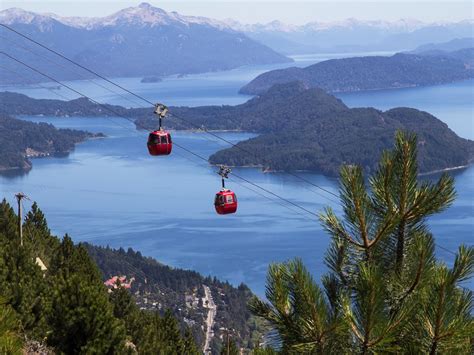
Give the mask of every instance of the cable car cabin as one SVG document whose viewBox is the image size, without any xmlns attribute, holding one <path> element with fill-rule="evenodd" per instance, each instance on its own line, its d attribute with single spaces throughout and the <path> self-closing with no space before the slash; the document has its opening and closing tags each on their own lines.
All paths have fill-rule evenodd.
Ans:
<svg viewBox="0 0 474 355">
<path fill-rule="evenodd" d="M 214 203 L 217 214 L 228 214 L 235 213 L 237 209 L 237 199 L 235 193 L 227 189 L 223 189 L 216 194 Z"/>
<path fill-rule="evenodd" d="M 171 135 L 167 131 L 161 130 L 157 130 L 150 133 L 147 144 L 150 155 L 154 156 L 165 155 L 169 155 L 172 150 L 172 144 Z"/>
</svg>

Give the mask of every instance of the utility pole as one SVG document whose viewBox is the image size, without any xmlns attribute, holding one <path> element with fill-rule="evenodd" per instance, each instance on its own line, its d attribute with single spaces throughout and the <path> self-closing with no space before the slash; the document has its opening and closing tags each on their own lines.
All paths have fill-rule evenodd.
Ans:
<svg viewBox="0 0 474 355">
<path fill-rule="evenodd" d="M 22 203 L 21 203 L 23 198 L 27 198 L 27 196 L 21 192 L 20 192 L 15 195 L 18 203 L 18 231 L 20 238 L 20 246 L 23 246 L 23 238 L 22 225 L 23 221 L 22 214 Z"/>
</svg>

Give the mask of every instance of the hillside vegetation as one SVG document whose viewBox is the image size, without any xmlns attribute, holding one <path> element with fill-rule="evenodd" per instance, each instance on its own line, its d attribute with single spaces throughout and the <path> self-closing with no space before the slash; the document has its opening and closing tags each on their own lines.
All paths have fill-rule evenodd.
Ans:
<svg viewBox="0 0 474 355">
<path fill-rule="evenodd" d="M 118 275 L 126 275 L 129 280 L 133 278 L 131 290 L 139 307 L 152 311 L 158 311 L 162 313 L 167 309 L 179 320 L 182 328 L 189 328 L 200 347 L 204 344 L 204 337 L 205 321 L 208 310 L 203 302 L 204 293 L 203 285 L 208 286 L 212 293 L 213 301 L 217 306 L 217 310 L 214 327 L 214 335 L 210 348 L 219 349 L 222 345 L 221 337 L 225 334 L 225 329 L 232 329 L 232 337 L 238 346 L 248 350 L 257 346 L 264 327 L 251 314 L 247 307 L 247 302 L 252 298 L 253 294 L 247 286 L 242 284 L 235 288 L 227 282 L 223 282 L 215 278 L 203 276 L 197 272 L 189 270 L 176 269 L 160 263 L 152 258 L 142 256 L 140 252 L 130 249 L 126 251 L 121 248 L 117 250 L 85 244 L 86 249 L 101 271 L 105 279 Z"/>
<path fill-rule="evenodd" d="M 367 172 L 373 172 L 377 165 L 378 158 L 384 149 L 389 149 L 396 131 L 400 129 L 416 133 L 419 138 L 419 153 L 418 160 L 420 173 L 424 173 L 467 165 L 474 159 L 474 142 L 457 136 L 447 125 L 428 113 L 410 108 L 396 108 L 383 112 L 373 108 L 348 108 L 341 101 L 319 89 L 307 89 L 301 84 L 295 84 L 276 86 L 261 97 L 254 99 L 254 103 L 260 100 L 266 101 L 274 97 L 273 105 L 278 112 L 269 112 L 264 115 L 246 114 L 242 115 L 255 126 L 264 125 L 267 129 L 260 136 L 238 143 L 237 146 L 220 151 L 210 157 L 212 163 L 224 163 L 236 166 L 259 166 L 273 170 L 312 170 L 336 176 L 342 164 L 361 165 Z M 285 106 L 281 107 L 278 94 L 274 96 L 274 91 L 279 91 L 282 86 L 286 96 Z"/>
<path fill-rule="evenodd" d="M 48 346 L 52 353 L 79 354 L 97 354 L 180 353 L 199 354 L 200 352 L 189 330 L 181 331 L 178 322 L 169 312 L 159 313 L 140 310 L 129 292 L 123 286 L 113 290 L 109 293 L 105 287 L 99 270 L 83 245 L 75 245 L 67 234 L 62 240 L 52 236 L 42 212 L 35 204 L 26 217 L 24 224 L 24 245 L 20 246 L 17 228 L 18 218 L 9 204 L 4 200 L 0 204 L 0 300 L 0 314 L 9 313 L 10 323 L 0 325 L 0 347 L 7 346 L 0 353 L 19 354 L 22 347 L 26 349 L 36 342 Z M 12 339 L 5 343 L 1 338 L 6 334 Z M 47 269 L 40 267 L 41 262 Z"/>
<path fill-rule="evenodd" d="M 243 283 L 237 288 L 213 278 L 200 276 L 197 272 L 173 269 L 130 249 L 126 251 L 122 249 L 116 250 L 84 244 L 74 244 L 69 236 L 60 239 L 52 235 L 42 212 L 35 203 L 27 214 L 23 226 L 25 244 L 21 247 L 17 230 L 17 217 L 9 204 L 4 200 L 0 204 L 0 321 L 0 353 L 18 353 L 12 350 L 4 352 L 2 339 L 9 339 L 8 343 L 12 348 L 29 347 L 36 343 L 46 346 L 56 353 L 137 354 L 201 354 L 204 342 L 205 320 L 208 310 L 203 301 L 203 284 L 209 287 L 217 307 L 215 333 L 211 346 L 215 354 L 223 346 L 221 337 L 225 329 L 232 329 L 232 340 L 239 348 L 250 349 L 257 345 L 263 329 L 247 309 L 247 302 L 253 295 Z M 107 289 L 103 282 L 115 276 L 126 278 L 123 282 L 112 283 Z M 41 268 L 37 257 L 46 268 Z"/>
<path fill-rule="evenodd" d="M 270 323 L 275 332 L 269 341 L 277 344 L 284 354 L 472 354 L 474 329 L 473 304 L 473 292 L 468 287 L 474 274 L 474 246 L 460 245 L 448 264 L 437 258 L 435 236 L 429 231 L 428 219 L 450 207 L 456 196 L 453 177 L 443 173 L 436 181 L 418 181 L 417 152 L 418 148 L 416 135 L 397 132 L 394 148 L 382 154 L 377 170 L 368 177 L 359 166 L 342 166 L 340 176 L 340 213 L 328 207 L 318 214 L 322 227 L 330 236 L 331 241 L 324 259 L 329 271 L 317 283 L 301 260 L 297 259 L 269 265 L 266 286 L 266 300 L 253 299 L 250 304 L 252 311 Z"/>
<path fill-rule="evenodd" d="M 302 81 L 276 85 L 265 93 L 238 106 L 171 107 L 172 116 L 165 122 L 167 129 L 197 129 L 204 127 L 209 130 L 237 130 L 258 133 L 257 137 L 239 143 L 234 147 L 220 151 L 210 157 L 210 162 L 235 166 L 260 166 L 268 170 L 309 170 L 336 176 L 341 164 L 359 164 L 369 171 L 373 171 L 383 150 L 389 148 L 396 130 L 400 129 L 415 132 L 419 137 L 419 153 L 418 160 L 421 174 L 469 165 L 474 157 L 474 142 L 459 137 L 444 123 L 429 113 L 410 108 L 396 108 L 385 112 L 372 108 L 348 108 L 342 101 L 320 89 L 307 87 Z M 38 114 L 92 116 L 109 116 L 113 114 L 101 107 L 84 99 L 66 102 L 57 100 L 34 100 L 19 94 L 0 93 L 0 101 L 5 102 L 4 109 L 7 113 Z M 138 128 L 155 129 L 157 124 L 151 109 L 128 109 L 117 106 L 108 106 L 121 115 L 134 120 Z"/>
<path fill-rule="evenodd" d="M 372 56 L 328 60 L 303 68 L 294 67 L 285 69 L 273 70 L 260 75 L 240 89 L 240 93 L 244 94 L 257 95 L 264 92 L 274 85 L 296 81 L 301 81 L 311 88 L 317 87 L 329 92 L 349 92 L 369 90 L 391 89 L 441 84 L 468 79 L 474 77 L 474 69 L 470 66 L 466 66 L 466 62 L 471 64 L 474 53 L 470 51 L 461 56 L 439 53 L 435 55 L 419 55 L 399 53 L 390 57 Z"/>
<path fill-rule="evenodd" d="M 37 123 L 29 122 L 5 116 L 0 114 L 0 150 L 2 154 L 0 156 L 0 171 L 13 170 L 29 170 L 31 167 L 30 157 L 40 157 L 54 155 L 61 155 L 66 154 L 73 150 L 76 143 L 82 142 L 86 139 L 94 137 L 104 137 L 100 134 L 94 134 L 83 131 L 67 129 L 57 129 L 52 125 L 44 123 Z"/>
</svg>

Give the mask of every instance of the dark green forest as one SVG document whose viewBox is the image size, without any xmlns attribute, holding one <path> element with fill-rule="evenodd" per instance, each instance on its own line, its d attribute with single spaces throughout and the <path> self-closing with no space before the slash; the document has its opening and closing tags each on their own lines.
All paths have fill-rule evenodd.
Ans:
<svg viewBox="0 0 474 355">
<path fill-rule="evenodd" d="M 207 310 L 200 299 L 204 296 L 203 285 L 208 286 L 212 293 L 213 299 L 217 307 L 214 329 L 215 336 L 212 348 L 219 349 L 222 344 L 221 337 L 227 329 L 232 329 L 233 339 L 240 348 L 251 349 L 257 345 L 265 329 L 260 321 L 250 313 L 247 307 L 248 302 L 254 295 L 247 286 L 242 284 L 236 288 L 227 282 L 223 282 L 213 277 L 205 277 L 195 271 L 178 269 L 159 263 L 155 259 L 141 255 L 139 251 L 119 249 L 115 250 L 108 247 L 99 247 L 88 244 L 84 245 L 106 279 L 115 275 L 126 275 L 128 279 L 133 278 L 131 290 L 139 306 L 151 310 L 169 310 L 180 322 L 182 328 L 189 328 L 197 342 L 200 346 L 204 344 L 204 333 L 202 328 L 207 314 Z"/>
<path fill-rule="evenodd" d="M 86 246 L 74 244 L 67 234 L 62 240 L 52 236 L 42 212 L 35 203 L 26 216 L 23 227 L 25 232 L 24 245 L 21 247 L 17 232 L 18 218 L 9 204 L 4 200 L 0 204 L 0 300 L 0 318 L 5 317 L 6 321 L 0 327 L 0 353 L 15 354 L 20 353 L 21 348 L 27 349 L 35 343 L 40 343 L 57 353 L 72 354 L 131 354 L 135 353 L 154 354 L 160 353 L 165 354 L 197 354 L 201 353 L 188 329 L 182 330 L 179 323 L 169 310 L 161 313 L 140 310 L 130 292 L 120 287 L 109 293 L 103 283 L 101 272 L 89 255 Z M 39 257 L 48 270 L 42 270 L 37 262 Z"/>
<path fill-rule="evenodd" d="M 241 94 L 257 95 L 263 93 L 276 84 L 288 83 L 294 81 L 302 81 L 309 87 L 313 88 L 317 87 L 329 92 L 347 92 L 388 89 L 442 84 L 472 78 L 474 74 L 474 69 L 468 64 L 473 62 L 474 52 L 471 48 L 459 51 L 442 53 L 416 54 L 398 53 L 390 57 L 378 56 L 370 56 L 327 60 L 302 68 L 294 67 L 269 71 L 258 76 L 239 90 Z"/>
<path fill-rule="evenodd" d="M 474 157 L 474 142 L 459 137 L 444 123 L 427 112 L 409 108 L 396 108 L 385 112 L 372 108 L 348 108 L 342 101 L 320 89 L 309 89 L 301 81 L 287 84 L 276 85 L 265 93 L 236 106 L 171 107 L 172 116 L 165 120 L 165 127 L 172 129 L 234 130 L 258 133 L 258 137 L 238 143 L 237 146 L 220 151 L 210 157 L 210 163 L 237 166 L 259 166 L 267 170 L 308 170 L 337 176 L 341 164 L 360 165 L 369 172 L 375 171 L 380 154 L 391 146 L 395 132 L 399 129 L 415 132 L 419 136 L 418 159 L 420 174 L 471 164 Z M 93 116 L 110 115 L 114 114 L 82 98 L 81 105 L 55 100 L 24 100 L 24 95 L 3 93 L 0 97 L 0 102 L 4 102 L 6 111 L 12 114 L 37 114 Z M 135 121 L 138 128 L 155 129 L 158 121 L 153 118 L 152 109 L 136 108 L 130 109 L 114 106 L 106 106 L 119 114 Z M 4 95 L 9 100 L 2 100 Z"/>
<path fill-rule="evenodd" d="M 22 120 L 0 115 L 0 171 L 13 169 L 28 170 L 31 168 L 31 164 L 30 157 L 39 157 L 53 155 L 64 155 L 74 149 L 75 144 L 83 141 L 88 138 L 97 137 L 104 137 L 100 134 L 93 134 L 85 131 L 66 129 L 56 129 L 52 124 L 27 122 Z"/>
<path fill-rule="evenodd" d="M 211 290 L 217 309 L 214 340 L 211 345 L 214 352 L 218 352 L 223 346 L 221 337 L 226 329 L 232 329 L 232 342 L 240 348 L 251 349 L 257 346 L 265 329 L 260 321 L 250 313 L 247 304 L 253 295 L 243 283 L 237 288 L 211 277 L 204 277 L 196 272 L 171 268 L 132 250 L 114 249 L 86 244 L 74 244 L 69 236 L 59 239 L 51 234 L 44 215 L 37 205 L 33 204 L 23 223 L 24 245 L 21 247 L 17 232 L 18 218 L 9 204 L 4 199 L 0 206 L 0 318 L 5 317 L 5 330 L 0 325 L 0 353 L 9 352 L 4 349 L 34 348 L 34 344 L 39 344 L 56 352 L 69 354 L 80 353 L 200 354 L 204 341 L 205 320 L 207 311 L 202 302 L 203 285 L 207 285 Z M 113 276 L 126 276 L 128 280 L 133 280 L 131 290 L 122 286 L 115 288 L 106 288 L 103 281 Z M 40 268 L 37 257 L 47 267 L 45 271 Z"/>
<path fill-rule="evenodd" d="M 239 143 L 234 147 L 219 151 L 210 157 L 211 163 L 235 166 L 260 166 L 267 170 L 307 170 L 320 172 L 328 175 L 337 176 L 341 165 L 360 165 L 368 172 L 375 171 L 379 157 L 385 149 L 390 148 L 396 131 L 400 129 L 416 133 L 419 137 L 418 146 L 419 173 L 425 173 L 455 167 L 468 165 L 474 157 L 474 142 L 457 136 L 447 125 L 428 113 L 410 108 L 396 108 L 385 112 L 372 108 L 349 108 L 341 101 L 319 89 L 308 89 L 301 83 L 277 85 L 261 96 L 256 98 L 241 106 L 240 116 L 243 123 L 242 128 L 245 131 L 249 125 L 262 135 Z"/>
</svg>

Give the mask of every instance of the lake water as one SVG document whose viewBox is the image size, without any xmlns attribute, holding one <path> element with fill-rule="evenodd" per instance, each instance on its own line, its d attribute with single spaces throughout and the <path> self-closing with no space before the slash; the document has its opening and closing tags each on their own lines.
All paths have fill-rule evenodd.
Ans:
<svg viewBox="0 0 474 355">
<path fill-rule="evenodd" d="M 34 160 L 33 169 L 27 175 L 12 177 L 0 176 L 0 194 L 13 203 L 14 192 L 25 191 L 45 212 L 52 230 L 59 235 L 69 233 L 75 240 L 116 247 L 131 247 L 172 266 L 196 270 L 238 284 L 245 281 L 259 296 L 263 294 L 268 263 L 300 256 L 318 279 L 325 270 L 323 259 L 329 240 L 316 219 L 268 195 L 241 181 L 232 179 L 227 183 L 239 196 L 239 209 L 236 215 L 218 216 L 214 211 L 213 198 L 220 185 L 219 175 L 204 162 L 176 148 L 170 157 L 150 157 L 146 150 L 146 132 L 137 132 L 130 122 L 117 118 L 69 118 L 27 117 L 28 120 L 50 122 L 59 127 L 79 128 L 107 134 L 109 138 L 89 141 L 79 145 L 67 158 L 47 158 Z M 396 106 L 415 107 L 435 113 L 462 137 L 474 138 L 472 123 L 472 81 L 435 87 L 340 95 L 349 106 L 373 106 L 384 109 Z M 240 87 L 266 68 L 250 67 L 224 72 L 195 75 L 183 78 L 170 78 L 158 84 L 141 84 L 138 79 L 118 79 L 121 84 L 150 98 L 156 98 L 173 105 L 228 104 L 240 103 L 248 99 L 237 94 Z M 430 220 L 430 226 L 440 246 L 455 251 L 459 243 L 472 244 L 474 219 L 474 167 L 454 173 L 458 197 L 451 208 Z M 264 174 L 257 169 L 235 169 L 237 174 L 317 213 L 327 205 L 341 211 L 333 197 L 285 174 Z M 224 147 L 224 143 L 202 133 L 174 132 L 174 141 L 201 155 L 207 156 Z M 73 82 L 77 90 L 92 91 L 95 98 L 110 102 L 124 104 L 124 99 L 99 90 L 89 82 Z M 299 173 L 307 179 L 333 192 L 337 192 L 337 181 L 317 174 Z M 54 97 L 50 91 L 30 87 L 16 88 L 35 97 Z M 252 136 L 244 133 L 220 133 L 224 138 L 235 142 Z M 453 262 L 453 255 L 437 247 L 437 254 L 449 263 Z"/>
</svg>

